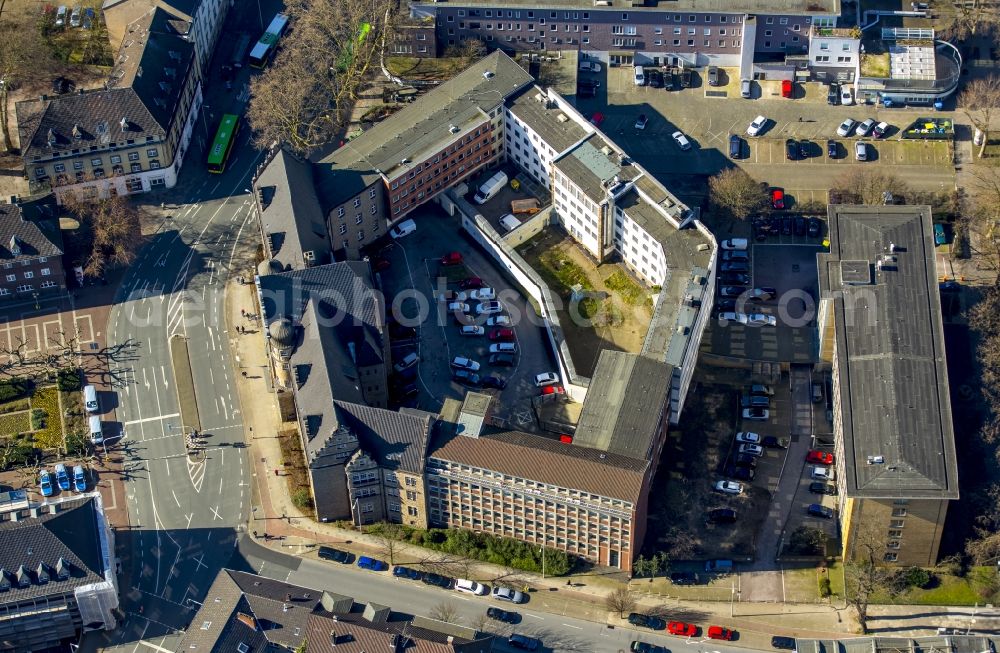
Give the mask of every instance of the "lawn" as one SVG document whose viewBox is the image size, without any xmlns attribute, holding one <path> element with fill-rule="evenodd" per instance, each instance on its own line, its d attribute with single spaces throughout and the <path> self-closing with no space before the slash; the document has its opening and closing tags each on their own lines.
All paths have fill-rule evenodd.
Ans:
<svg viewBox="0 0 1000 653">
<path fill-rule="evenodd" d="M 958 577 L 946 574 L 935 573 L 936 579 L 928 589 L 911 588 L 901 593 L 891 595 L 887 594 L 879 594 L 874 602 L 880 603 L 910 605 L 926 605 L 969 606 L 997 599 L 988 595 L 988 584 L 997 571 L 992 566 L 974 568 L 964 577 Z"/>
<path fill-rule="evenodd" d="M 60 416 L 61 414 L 59 403 L 58 390 L 53 386 L 36 389 L 31 401 L 32 410 L 38 409 L 45 412 L 42 427 L 34 433 L 35 442 L 40 449 L 58 449 L 64 447 L 64 441 Z"/>
<path fill-rule="evenodd" d="M 31 430 L 30 411 L 24 410 L 23 411 L 0 414 L 0 435 L 14 436 Z"/>
<path fill-rule="evenodd" d="M 564 296 L 569 295 L 574 285 L 580 285 L 583 291 L 594 290 L 585 271 L 577 264 L 562 256 L 558 250 L 551 249 L 542 253 L 538 259 L 539 265 L 537 270 L 546 280 L 557 294 Z"/>
<path fill-rule="evenodd" d="M 635 306 L 642 302 L 644 298 L 644 294 L 643 289 L 622 270 L 617 270 L 604 281 L 608 289 L 617 293 L 621 300 L 630 306 Z"/>
<path fill-rule="evenodd" d="M 437 81 L 446 81 L 468 66 L 468 60 L 461 57 L 421 58 L 412 57 L 388 57 L 386 61 L 386 66 L 390 73 L 406 80 Z"/>
</svg>

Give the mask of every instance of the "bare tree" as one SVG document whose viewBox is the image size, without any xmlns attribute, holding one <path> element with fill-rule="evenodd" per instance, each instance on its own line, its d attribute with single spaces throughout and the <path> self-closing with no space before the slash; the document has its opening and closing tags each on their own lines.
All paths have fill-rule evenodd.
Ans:
<svg viewBox="0 0 1000 653">
<path fill-rule="evenodd" d="M 983 164 L 969 167 L 973 179 L 968 210 L 963 212 L 963 223 L 968 229 L 970 246 L 974 254 L 978 254 L 984 259 L 982 263 L 994 270 L 1000 272 L 1000 167 Z"/>
<path fill-rule="evenodd" d="M 83 262 L 84 274 L 93 277 L 101 277 L 107 269 L 131 264 L 135 259 L 141 240 L 139 211 L 129 198 L 120 196 L 94 201 L 82 201 L 69 192 L 64 197 L 64 202 L 67 209 L 79 219 L 82 227 L 81 237 L 91 237 L 91 243 Z"/>
<path fill-rule="evenodd" d="M 36 7 L 30 3 L 22 3 L 18 11 L 14 11 L 15 3 L 8 9 L 5 2 L 0 7 L 0 43 L 4 43 L 0 50 L 0 145 L 3 151 L 10 151 L 13 146 L 9 128 L 10 91 L 25 82 L 42 78 L 50 74 L 55 64 L 48 46 L 40 39 L 39 13 Z"/>
<path fill-rule="evenodd" d="M 1000 107 L 1000 77 L 993 75 L 987 77 L 974 79 L 966 83 L 964 90 L 958 97 L 957 102 L 974 126 L 983 133 L 983 141 L 979 149 L 978 156 L 982 157 L 989 139 L 991 121 Z"/>
<path fill-rule="evenodd" d="M 429 614 L 430 618 L 449 623 L 458 624 L 460 621 L 457 606 L 453 603 L 449 601 L 442 601 L 433 606 Z"/>
<path fill-rule="evenodd" d="M 996 32 L 1000 19 L 1000 3 L 996 0 L 969 0 L 965 2 L 941 3 L 945 8 L 945 13 L 939 18 L 941 35 L 948 41 L 963 41 L 976 36 Z M 935 14 L 940 6 L 935 4 Z"/>
<path fill-rule="evenodd" d="M 487 632 L 491 622 L 490 618 L 485 613 L 481 613 L 473 618 L 470 624 L 470 626 L 480 633 Z"/>
<path fill-rule="evenodd" d="M 619 587 L 605 598 L 605 604 L 608 610 L 614 612 L 618 613 L 619 618 L 623 618 L 625 612 L 631 612 L 636 606 L 636 601 L 635 594 L 627 587 Z"/>
<path fill-rule="evenodd" d="M 873 166 L 852 166 L 850 170 L 835 180 L 830 191 L 831 203 L 850 204 L 880 205 L 886 202 L 886 192 L 895 197 L 904 196 L 909 190 L 907 185 L 898 177 L 891 173 L 882 171 Z"/>
<path fill-rule="evenodd" d="M 294 29 L 285 39 L 273 65 L 251 84 L 251 101 L 247 111 L 247 119 L 254 131 L 258 147 L 269 147 L 276 142 L 285 142 L 298 153 L 307 153 L 328 142 L 344 127 L 361 87 L 378 69 L 386 38 L 392 33 L 394 0 L 288 0 L 286 10 L 291 16 Z"/>
<path fill-rule="evenodd" d="M 405 534 L 400 524 L 392 523 L 379 524 L 379 528 L 375 532 L 371 533 L 378 543 L 380 554 L 384 557 L 388 558 L 390 564 L 394 566 L 396 555 L 403 549 Z"/>
<path fill-rule="evenodd" d="M 741 169 L 736 167 L 723 170 L 709 179 L 710 199 L 714 209 L 734 219 L 743 220 L 752 214 L 761 210 L 766 206 L 768 199 L 767 194 L 761 185 Z"/>
<path fill-rule="evenodd" d="M 845 578 L 846 602 L 855 609 L 862 634 L 867 634 L 868 607 L 873 597 L 879 592 L 887 589 L 891 575 L 889 570 L 884 564 L 881 556 L 884 546 L 879 528 L 873 523 L 861 523 L 854 535 L 852 557 L 845 562 Z"/>
</svg>

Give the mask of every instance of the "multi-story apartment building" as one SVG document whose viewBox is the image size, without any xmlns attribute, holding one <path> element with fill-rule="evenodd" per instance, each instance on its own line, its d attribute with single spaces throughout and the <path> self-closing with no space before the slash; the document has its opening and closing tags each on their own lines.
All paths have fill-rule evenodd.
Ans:
<svg viewBox="0 0 1000 653">
<path fill-rule="evenodd" d="M 23 203 L 0 204 L 0 288 L 0 300 L 22 299 L 61 293 L 66 285 L 62 256 L 62 239 L 57 220 L 50 204 L 43 200 Z"/>
<path fill-rule="evenodd" d="M 860 65 L 860 53 L 861 49 L 860 30 L 813 26 L 810 30 L 808 55 L 810 72 L 814 80 L 830 82 L 855 82 Z"/>
<path fill-rule="evenodd" d="M 428 57 L 434 57 L 438 55 L 437 48 L 435 23 L 432 17 L 416 18 L 401 17 L 394 25 L 392 39 L 389 45 L 391 54 L 398 56 L 409 56 L 421 58 Z"/>
<path fill-rule="evenodd" d="M 547 189 L 551 189 L 551 172 L 553 161 L 567 150 L 580 142 L 594 131 L 594 127 L 564 101 L 554 91 L 533 87 L 509 100 L 506 106 L 505 117 L 504 142 L 507 158 Z"/>
<path fill-rule="evenodd" d="M 875 548 L 886 563 L 927 566 L 936 564 L 948 503 L 960 497 L 930 208 L 914 206 L 830 206 L 828 212 L 830 251 L 818 256 L 822 297 L 819 311 L 820 357 L 832 366 L 835 449 L 843 552 L 847 559 Z"/>
<path fill-rule="evenodd" d="M 697 0 L 626 2 L 583 0 L 552 0 L 540 3 L 535 0 L 513 0 L 500 4 L 486 0 L 460 0 L 441 4 L 432 0 L 410 0 L 410 15 L 416 18 L 432 17 L 435 21 L 439 46 L 443 49 L 470 39 L 483 40 L 488 47 L 509 51 L 569 50 L 598 55 L 618 64 L 736 65 L 748 54 L 772 55 L 789 52 L 805 53 L 810 26 L 835 26 L 840 10 L 840 0 L 822 0 L 806 3 L 775 2 L 770 0 L 745 0 L 735 3 L 706 4 Z"/>
<path fill-rule="evenodd" d="M 200 75 L 194 60 L 193 47 L 181 31 L 176 16 L 155 7 L 129 25 L 105 89 L 16 103 L 16 111 L 25 168 L 33 193 L 54 190 L 58 202 L 70 191 L 83 200 L 174 187 L 201 105 Z"/>
<path fill-rule="evenodd" d="M 0 641 L 6 651 L 26 651 L 55 650 L 64 646 L 66 641 L 76 641 L 85 630 L 112 630 L 117 627 L 118 589 L 116 583 L 114 536 L 103 510 L 100 493 L 48 500 L 40 505 L 29 502 L 26 491 L 15 491 L 0 494 L 0 616 Z"/>
<path fill-rule="evenodd" d="M 207 77 L 207 70 L 227 13 L 235 0 L 105 0 L 102 6 L 102 10 L 112 46 L 118 45 L 125 39 L 129 25 L 153 9 L 158 7 L 174 15 L 187 24 L 186 38 L 194 43 L 196 61 L 201 77 Z"/>
<path fill-rule="evenodd" d="M 508 96 L 531 83 L 531 76 L 509 58 L 499 53 L 493 53 L 337 150 L 317 164 L 317 187 L 336 258 L 354 259 L 359 257 L 360 249 L 382 236 L 386 225 L 405 218 L 413 209 L 501 158 L 503 154 L 503 102 Z"/>
</svg>

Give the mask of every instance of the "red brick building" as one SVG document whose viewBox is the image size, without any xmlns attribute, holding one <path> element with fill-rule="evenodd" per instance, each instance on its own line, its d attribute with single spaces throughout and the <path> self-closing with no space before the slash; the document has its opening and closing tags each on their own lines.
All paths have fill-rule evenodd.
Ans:
<svg viewBox="0 0 1000 653">
<path fill-rule="evenodd" d="M 34 298 L 64 292 L 66 285 L 62 256 L 62 239 L 51 203 L 45 199 L 31 202 L 0 204 L 0 301 Z"/>
</svg>

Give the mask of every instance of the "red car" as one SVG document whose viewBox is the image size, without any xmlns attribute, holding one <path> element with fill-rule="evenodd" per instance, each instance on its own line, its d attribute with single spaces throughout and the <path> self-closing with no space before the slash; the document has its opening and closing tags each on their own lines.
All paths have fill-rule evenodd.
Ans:
<svg viewBox="0 0 1000 653">
<path fill-rule="evenodd" d="M 781 89 L 781 94 L 783 98 L 792 98 L 792 82 L 789 80 L 782 80 Z"/>
<path fill-rule="evenodd" d="M 565 391 L 563 387 L 558 385 L 550 385 L 542 387 L 541 391 L 541 395 L 558 394 L 565 394 Z"/>
<path fill-rule="evenodd" d="M 778 210 L 785 210 L 785 203 L 784 192 L 782 188 L 772 188 L 770 191 L 770 199 L 773 209 Z"/>
<path fill-rule="evenodd" d="M 595 112 L 591 118 L 590 122 L 597 127 L 600 127 L 605 118 L 603 114 L 599 112 Z"/>
<path fill-rule="evenodd" d="M 451 252 L 441 257 L 440 261 L 441 265 L 455 265 L 460 264 L 464 261 L 462 255 L 458 252 Z"/>
<path fill-rule="evenodd" d="M 511 341 L 515 339 L 515 333 L 513 329 L 506 328 L 492 329 L 489 334 L 489 339 L 492 340 Z"/>
<path fill-rule="evenodd" d="M 826 465 L 833 465 L 834 461 L 834 457 L 833 454 L 816 450 L 810 450 L 807 454 L 806 459 L 807 463 L 810 463 Z"/>
<path fill-rule="evenodd" d="M 477 289 L 482 288 L 484 284 L 481 278 L 477 277 L 467 277 L 459 282 L 459 286 L 462 290 Z"/>
<path fill-rule="evenodd" d="M 725 640 L 727 641 L 732 640 L 735 634 L 732 630 L 718 626 L 710 626 L 707 632 L 707 637 L 710 639 Z"/>
<path fill-rule="evenodd" d="M 376 271 L 383 271 L 391 267 L 391 262 L 387 259 L 379 257 L 373 260 L 373 266 Z"/>
<path fill-rule="evenodd" d="M 669 622 L 667 626 L 667 631 L 671 634 L 680 636 L 691 637 L 696 636 L 698 628 L 693 624 L 682 622 Z"/>
</svg>

